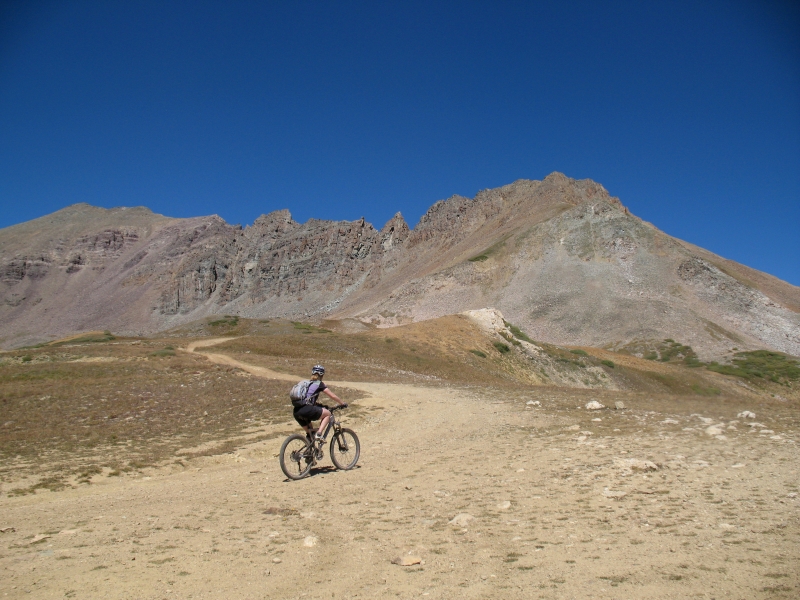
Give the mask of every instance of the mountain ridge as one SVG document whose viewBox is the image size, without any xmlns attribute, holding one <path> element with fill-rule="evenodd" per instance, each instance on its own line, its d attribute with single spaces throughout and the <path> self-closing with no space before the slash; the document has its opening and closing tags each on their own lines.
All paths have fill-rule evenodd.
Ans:
<svg viewBox="0 0 800 600">
<path fill-rule="evenodd" d="M 800 355 L 800 288 L 672 237 L 635 216 L 600 184 L 554 173 L 539 181 L 522 179 L 502 187 L 480 191 L 471 199 L 456 195 L 434 203 L 411 229 L 399 212 L 379 229 L 364 220 L 295 222 L 287 208 L 264 214 L 247 227 L 231 225 L 216 215 L 178 219 L 156 214 L 145 207 L 103 209 L 80 203 L 32 221 L 0 230 L 0 343 L 8 347 L 88 329 L 109 329 L 123 333 L 146 334 L 219 313 L 258 318 L 282 317 L 298 319 L 354 318 L 378 326 L 389 326 L 494 306 L 535 338 L 551 343 L 617 347 L 643 339 L 674 338 L 693 345 L 705 357 L 723 357 L 734 349 L 762 347 Z"/>
</svg>

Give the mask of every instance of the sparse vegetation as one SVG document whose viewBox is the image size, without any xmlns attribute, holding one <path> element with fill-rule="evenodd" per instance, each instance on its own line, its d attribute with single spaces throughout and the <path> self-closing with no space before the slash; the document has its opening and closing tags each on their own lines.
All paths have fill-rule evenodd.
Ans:
<svg viewBox="0 0 800 600">
<path fill-rule="evenodd" d="M 715 387 L 705 387 L 698 384 L 692 384 L 691 388 L 696 394 L 704 396 L 716 396 L 721 394 L 721 390 Z"/>
<path fill-rule="evenodd" d="M 534 343 L 532 339 L 528 335 L 523 332 L 516 326 L 504 320 L 504 323 L 514 337 L 520 340 L 530 343 Z"/>
<path fill-rule="evenodd" d="M 713 362 L 707 366 L 709 370 L 728 375 L 732 375 L 751 380 L 761 379 L 785 385 L 800 379 L 800 364 L 797 360 L 780 353 L 763 350 L 748 352 L 739 352 L 735 354 L 731 365 L 722 365 Z"/>
<path fill-rule="evenodd" d="M 305 334 L 320 333 L 331 333 L 331 330 L 315 326 L 315 325 L 299 322 L 295 322 L 291 322 L 295 329 Z M 386 339 L 389 341 L 389 338 Z"/>
<path fill-rule="evenodd" d="M 439 320 L 432 320 L 391 329 L 370 329 L 354 334 L 340 332 L 335 324 L 324 324 L 333 331 L 322 335 L 298 335 L 303 332 L 290 322 L 275 319 L 269 329 L 253 329 L 253 335 L 248 335 L 248 320 L 241 320 L 238 332 L 242 336 L 215 348 L 246 362 L 293 374 L 306 372 L 314 362 L 320 362 L 330 369 L 330 379 L 357 381 L 374 381 L 404 383 L 423 382 L 427 385 L 439 385 L 450 379 L 472 385 L 513 386 L 517 380 L 513 373 L 523 373 L 531 368 L 524 356 L 508 355 L 514 362 L 485 362 L 480 369 L 464 369 L 465 362 L 479 356 L 469 351 L 475 348 L 490 356 L 497 350 L 479 329 L 466 326 L 463 317 L 452 316 Z M 511 348 L 512 344 L 505 340 L 498 340 Z M 391 342 L 387 342 L 387 332 L 391 334 Z"/>
<path fill-rule="evenodd" d="M 212 327 L 236 327 L 239 323 L 239 316 L 234 316 L 227 315 L 219 319 L 209 322 L 208 325 Z"/>
<path fill-rule="evenodd" d="M 687 360 L 692 361 L 697 361 L 696 355 L 691 347 L 683 345 L 670 339 L 666 339 L 663 343 L 659 345 L 658 351 L 660 354 L 660 360 L 663 362 L 669 362 L 673 360 L 682 359 L 685 363 Z"/>
<path fill-rule="evenodd" d="M 94 343 L 90 346 L 58 345 L 6 355 L 17 359 L 4 362 L 0 370 L 0 404 L 3 417 L 0 423 L 0 483 L 4 482 L 20 460 L 33 466 L 31 483 L 4 490 L 17 495 L 64 488 L 72 483 L 87 483 L 105 473 L 116 476 L 173 458 L 176 450 L 210 454 L 228 452 L 240 442 L 243 431 L 259 423 L 267 423 L 287 417 L 286 383 L 242 376 L 237 369 L 215 366 L 199 355 L 176 354 L 172 346 L 154 341 L 134 344 L 116 341 L 112 344 Z M 354 400 L 360 396 L 357 392 L 343 390 L 344 396 Z M 151 354 L 170 355 L 169 360 L 154 358 Z M 24 364 L 19 359 L 30 354 L 33 360 Z"/>
<path fill-rule="evenodd" d="M 175 356 L 175 352 L 173 346 L 168 346 L 163 349 L 155 351 L 149 354 L 149 356 L 154 357 L 170 357 Z"/>
<path fill-rule="evenodd" d="M 508 236 L 505 238 L 499 241 L 479 254 L 468 259 L 471 262 L 482 262 L 487 260 L 496 252 L 503 247 Z"/>
<path fill-rule="evenodd" d="M 39 345 L 38 347 L 51 346 L 58 346 L 82 344 L 105 343 L 116 339 L 114 335 L 110 331 L 106 330 L 101 333 L 94 333 L 59 341 L 54 342 L 50 344 Z"/>
<path fill-rule="evenodd" d="M 508 353 L 511 349 L 508 345 L 501 342 L 494 342 L 493 344 L 496 349 L 502 354 Z"/>
<path fill-rule="evenodd" d="M 26 488 L 15 488 L 9 491 L 9 495 L 18 496 L 35 493 L 39 490 L 59 491 L 67 487 L 64 476 L 60 475 L 53 476 L 46 476 L 36 483 Z"/>
<path fill-rule="evenodd" d="M 0 368 L 0 397 L 7 426 L 0 428 L 0 465 L 12 458 L 35 464 L 48 464 L 48 471 L 35 471 L 31 481 L 6 487 L 7 493 L 22 494 L 96 481 L 98 477 L 116 477 L 166 462 L 183 465 L 181 460 L 233 451 L 242 440 L 242 432 L 258 424 L 286 418 L 286 383 L 252 378 L 233 368 L 210 365 L 201 356 L 175 352 L 178 342 L 171 340 L 119 340 L 104 344 L 46 346 L 7 353 Z M 689 398 L 722 396 L 721 386 L 698 375 L 681 375 L 681 369 L 651 373 L 590 356 L 586 351 L 539 344 L 547 358 L 532 365 L 525 353 L 513 353 L 510 340 L 493 342 L 494 349 L 507 359 L 481 363 L 481 369 L 463 369 L 466 354 L 487 360 L 486 337 L 455 317 L 439 322 L 433 321 L 397 329 L 390 338 L 384 330 L 368 330 L 361 334 L 342 334 L 301 322 L 274 321 L 265 329 L 256 321 L 237 319 L 239 336 L 214 349 L 250 363 L 292 373 L 306 372 L 312 360 L 322 362 L 338 377 L 367 381 L 424 382 L 427 386 L 452 381 L 503 388 L 518 385 L 520 374 L 535 373 L 537 378 L 563 384 L 562 375 L 591 388 L 598 383 L 579 369 L 593 364 L 619 370 L 628 383 Z M 730 369 L 758 369 L 766 380 L 790 381 L 800 372 L 796 360 L 778 353 L 739 353 Z M 665 340 L 664 347 L 673 351 L 668 362 L 685 364 L 689 347 Z M 509 323 L 505 333 L 518 343 L 524 334 Z M 351 400 L 359 394 L 345 390 L 344 397 Z M 309 332 L 328 335 L 297 335 Z"/>
<path fill-rule="evenodd" d="M 388 467 L 361 470 L 338 510 L 361 525 L 341 542 L 351 551 L 375 541 L 393 553 L 400 537 L 426 543 L 429 564 L 462 565 L 432 573 L 442 587 L 473 579 L 483 589 L 506 589 L 490 579 L 490 572 L 511 574 L 531 590 L 539 583 L 580 595 L 585 570 L 587 585 L 624 588 L 631 597 L 653 581 L 679 586 L 713 576 L 724 562 L 751 558 L 750 548 L 782 538 L 798 487 L 791 475 L 791 445 L 750 433 L 743 423 L 723 429 L 724 443 L 710 436 L 706 416 L 730 422 L 740 410 L 756 408 L 760 420 L 785 439 L 797 425 L 793 407 L 782 399 L 752 404 L 752 386 L 738 398 L 736 382 L 715 373 L 685 368 L 679 359 L 655 363 L 589 348 L 585 355 L 543 343 L 536 352 L 517 351 L 505 340 L 469 326 L 466 317 L 450 317 L 411 326 L 346 334 L 334 323 L 328 335 L 308 335 L 288 321 L 276 320 L 268 329 L 240 318 L 238 336 L 206 351 L 288 373 L 303 373 L 317 361 L 327 366 L 332 380 L 413 383 L 416 387 L 370 386 L 385 391 L 383 406 L 353 404 L 354 429 L 399 424 L 407 435 L 388 438 L 375 453 Z M 268 381 L 182 351 L 168 359 L 152 358 L 151 353 L 185 346 L 188 340 L 165 339 L 9 352 L 0 368 L 0 482 L 16 517 L 6 521 L 26 530 L 2 534 L 7 562 L 27 560 L 37 552 L 61 570 L 82 565 L 89 584 L 99 583 L 120 564 L 137 564 L 142 577 L 171 577 L 201 588 L 192 557 L 199 546 L 218 558 L 232 560 L 256 539 L 274 578 L 291 576 L 273 564 L 289 560 L 304 534 L 297 496 L 313 496 L 313 490 L 280 484 L 273 456 L 292 424 L 286 394 L 289 383 Z M 596 498 L 604 487 L 625 497 L 625 513 L 648 525 L 620 533 L 613 555 L 651 557 L 646 564 L 624 569 L 601 553 L 596 542 L 620 527 L 617 500 Z M 466 507 L 481 519 L 508 522 L 481 530 L 481 548 L 472 547 L 447 521 Z M 628 484 L 619 459 L 659 461 L 652 473 Z M 467 453 L 443 456 L 437 449 L 443 428 L 458 433 Z M 792 585 L 793 571 L 780 565 L 760 568 L 763 583 Z M 89 495 L 93 502 L 63 518 L 56 510 L 24 512 L 25 506 L 69 506 Z M 666 544 L 689 554 L 666 568 L 658 560 L 658 548 Z M 734 471 L 741 446 L 749 446 L 760 469 Z M 588 413 L 583 406 L 594 399 L 607 406 L 624 399 L 626 410 Z M 553 376 L 546 386 L 519 385 L 542 368 Z M 602 366 L 615 389 L 598 389 L 599 369 L 579 370 L 581 364 Z M 335 483 L 347 476 L 322 466 L 315 481 Z M 748 510 L 750 531 L 732 527 L 720 532 L 719 524 L 736 522 Z M 30 498 L 66 487 L 76 487 L 62 498 Z M 711 456 L 729 468 L 692 468 Z M 704 543 L 719 541 L 728 553 L 708 554 Z M 332 538 L 335 526 L 311 531 L 324 540 Z M 457 412 L 447 400 L 452 393 L 464 393 Z M 487 569 L 474 577 L 476 550 Z M 494 339 L 509 350 L 501 356 L 491 350 Z M 44 580 L 42 588 L 66 596 L 65 591 Z M 403 418 L 394 420 L 386 407 L 404 409 Z M 412 501 L 425 506 L 422 513 L 404 508 Z M 358 393 L 337 388 L 343 399 L 352 400 Z M 151 494 L 160 493 L 170 501 L 154 505 Z M 496 502 L 511 497 L 510 514 Z M 725 589 L 736 590 L 731 567 Z M 746 479 L 768 469 L 770 478 Z M 796 393 L 770 388 L 795 401 Z M 530 490 L 546 490 L 531 502 Z M 703 559 L 713 571 L 700 573 Z M 209 461 L 199 457 L 230 453 Z M 509 545 L 509 532 L 521 538 Z"/>
<path fill-rule="evenodd" d="M 694 367 L 700 367 L 704 365 L 697 357 L 691 346 L 685 345 L 675 341 L 671 338 L 667 338 L 662 341 L 648 340 L 640 340 L 627 345 L 624 349 L 625 352 L 635 355 L 641 356 L 647 360 L 657 360 L 663 362 L 676 362 L 681 361 L 685 366 Z"/>
</svg>

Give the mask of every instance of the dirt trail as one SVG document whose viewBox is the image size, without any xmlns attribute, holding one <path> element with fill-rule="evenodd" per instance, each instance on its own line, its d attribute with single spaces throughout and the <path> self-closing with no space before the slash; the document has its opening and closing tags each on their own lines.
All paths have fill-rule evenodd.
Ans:
<svg viewBox="0 0 800 600">
<path fill-rule="evenodd" d="M 201 353 L 212 362 L 238 368 L 255 376 L 279 380 L 296 382 L 308 376 L 295 375 L 277 372 L 268 368 L 245 363 L 224 354 L 205 352 Z M 360 390 L 369 393 L 377 393 L 382 388 L 381 384 L 361 382 L 333 381 L 326 380 L 326 384 L 333 387 L 345 387 Z M 205 348 L 224 343 L 237 338 L 216 338 L 193 342 L 187 345 L 185 351 L 192 353 L 196 352 L 198 348 Z"/>
<path fill-rule="evenodd" d="M 287 420 L 271 429 L 274 437 L 225 455 L 199 459 L 122 478 L 97 478 L 90 486 L 29 496 L 0 498 L 0 528 L 15 528 L 0 535 L 0 596 L 11 598 L 542 598 L 796 598 L 800 584 L 796 434 L 766 413 L 757 415 L 764 428 L 748 427 L 730 414 L 724 419 L 631 410 L 590 412 L 573 407 L 557 409 L 544 388 L 535 393 L 544 406 L 534 409 L 493 397 L 490 391 L 349 382 L 340 384 L 367 391 L 365 417 L 344 419 L 362 438 L 362 457 L 357 468 L 348 472 L 333 471 L 327 456 L 305 481 L 286 482 L 276 460 L 283 436 L 296 429 L 287 406 Z M 212 360 L 241 368 L 259 376 L 299 379 L 236 361 L 221 354 L 205 354 Z M 405 568 L 391 562 L 398 557 L 417 557 L 423 562 Z M 707 429 L 720 423 L 720 434 L 708 434 Z M 191 352 L 214 341 L 188 346 Z"/>
</svg>

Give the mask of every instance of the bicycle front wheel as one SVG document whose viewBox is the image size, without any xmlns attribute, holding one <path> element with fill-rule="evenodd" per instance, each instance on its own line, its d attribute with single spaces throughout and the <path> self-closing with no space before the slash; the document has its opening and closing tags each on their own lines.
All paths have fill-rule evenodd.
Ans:
<svg viewBox="0 0 800 600">
<path fill-rule="evenodd" d="M 313 451 L 306 437 L 300 434 L 293 434 L 288 437 L 282 445 L 279 456 L 279 460 L 281 468 L 284 474 L 291 479 L 298 480 L 306 476 L 314 463 L 313 456 Z"/>
<path fill-rule="evenodd" d="M 343 470 L 350 470 L 355 466 L 359 458 L 360 452 L 360 444 L 357 436 L 354 431 L 343 427 L 339 432 L 335 434 L 330 444 L 330 453 L 332 461 L 337 468 Z"/>
</svg>

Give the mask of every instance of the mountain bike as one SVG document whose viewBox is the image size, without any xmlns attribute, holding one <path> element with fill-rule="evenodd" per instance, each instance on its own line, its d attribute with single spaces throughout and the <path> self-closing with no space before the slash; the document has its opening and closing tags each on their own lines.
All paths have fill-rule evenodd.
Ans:
<svg viewBox="0 0 800 600">
<path fill-rule="evenodd" d="M 340 410 L 344 406 L 337 406 L 332 408 L 322 405 L 330 410 L 331 416 L 321 440 L 316 441 L 305 434 L 292 434 L 282 444 L 279 456 L 280 466 L 285 475 L 291 479 L 298 480 L 307 476 L 313 466 L 324 457 L 323 447 L 330 430 L 334 431 L 329 448 L 331 460 L 338 469 L 349 470 L 356 466 L 360 453 L 360 445 L 359 440 L 355 432 L 348 428 L 342 427 L 335 415 L 335 411 Z"/>
</svg>

